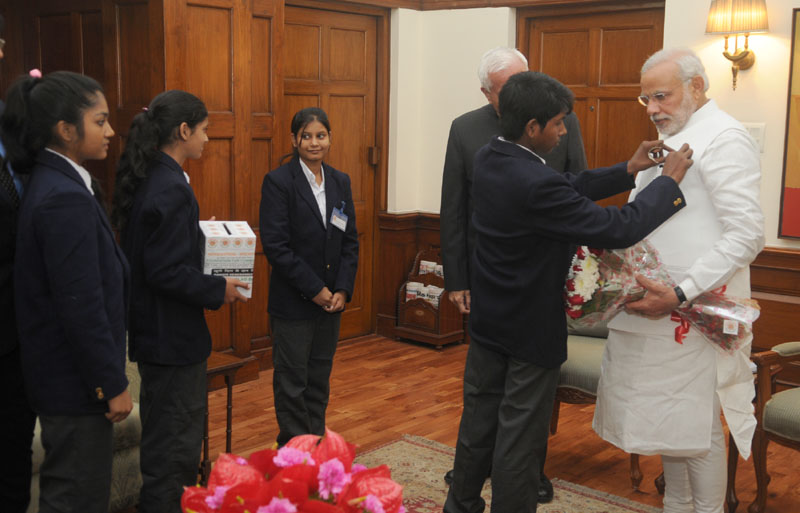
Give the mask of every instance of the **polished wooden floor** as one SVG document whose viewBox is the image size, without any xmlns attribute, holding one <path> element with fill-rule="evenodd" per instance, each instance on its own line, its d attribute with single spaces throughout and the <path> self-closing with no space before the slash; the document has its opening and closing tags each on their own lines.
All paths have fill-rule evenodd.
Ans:
<svg viewBox="0 0 800 513">
<path fill-rule="evenodd" d="M 456 345 L 438 349 L 371 336 L 341 344 L 337 353 L 331 379 L 332 391 L 328 414 L 328 426 L 365 450 L 396 439 L 405 433 L 422 436 L 451 446 L 455 445 L 461 410 L 462 377 L 467 345 Z M 600 439 L 590 428 L 594 405 L 562 405 L 557 435 L 551 436 L 546 467 L 547 475 L 583 485 L 654 506 L 660 506 L 661 500 L 652 482 L 661 471 L 659 457 L 643 457 L 641 462 L 644 479 L 639 491 L 632 490 L 629 478 L 629 458 L 626 454 Z M 262 371 L 258 380 L 236 385 L 234 391 L 233 451 L 241 456 L 273 444 L 277 432 L 271 388 L 272 371 Z M 768 467 L 771 478 L 767 513 L 800 513 L 800 453 L 772 443 L 769 450 Z M 217 391 L 210 395 L 211 455 L 224 451 L 225 427 L 225 392 Z M 751 461 L 740 460 L 737 482 L 737 492 L 740 502 L 737 512 L 744 513 L 755 496 L 755 478 Z"/>
</svg>

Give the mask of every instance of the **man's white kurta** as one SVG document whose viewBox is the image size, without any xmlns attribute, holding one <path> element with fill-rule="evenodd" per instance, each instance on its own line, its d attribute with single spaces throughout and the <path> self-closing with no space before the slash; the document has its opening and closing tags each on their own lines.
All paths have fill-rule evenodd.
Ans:
<svg viewBox="0 0 800 513">
<path fill-rule="evenodd" d="M 693 328 L 681 345 L 674 340 L 675 323 L 667 317 L 652 320 L 622 312 L 609 323 L 610 332 L 604 356 L 593 427 L 600 436 L 628 452 L 691 457 L 709 451 L 714 392 L 718 394 L 725 417 L 741 454 L 748 458 L 755 425 L 752 403 L 754 394 L 753 377 L 749 367 L 750 340 L 732 357 L 715 348 Z M 760 183 L 759 152 L 755 143 L 740 123 L 719 109 L 712 99 L 694 113 L 681 131 L 665 140 L 666 145 L 677 150 L 685 142 L 692 146 L 694 163 L 679 186 L 686 197 L 687 206 L 649 235 L 648 239 L 655 246 L 672 278 L 680 285 L 689 300 L 726 284 L 726 294 L 733 297 L 750 297 L 749 265 L 764 246 L 763 219 L 759 201 Z M 639 173 L 631 199 L 661 172 L 658 166 Z"/>
</svg>

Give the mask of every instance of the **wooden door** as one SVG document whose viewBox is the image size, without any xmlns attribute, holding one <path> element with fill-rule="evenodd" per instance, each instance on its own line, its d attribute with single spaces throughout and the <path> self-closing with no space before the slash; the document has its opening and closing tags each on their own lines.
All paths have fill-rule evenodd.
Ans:
<svg viewBox="0 0 800 513">
<path fill-rule="evenodd" d="M 276 127 L 277 139 L 281 145 L 276 155 L 291 151 L 290 126 L 291 116 L 300 109 L 311 106 L 321 107 L 328 115 L 331 125 L 331 148 L 328 160 L 332 166 L 348 174 L 351 182 L 359 240 L 359 263 L 353 297 L 342 317 L 341 339 L 366 334 L 372 331 L 372 272 L 375 208 L 375 166 L 368 160 L 376 144 L 377 18 L 369 15 L 287 6 L 285 12 L 283 59 L 284 66 L 281 126 Z"/>
<path fill-rule="evenodd" d="M 657 131 L 636 98 L 640 93 L 640 69 L 647 57 L 662 47 L 663 37 L 663 7 L 609 12 L 588 12 L 586 7 L 543 10 L 531 9 L 519 11 L 520 47 L 528 57 L 531 69 L 549 74 L 567 85 L 575 94 L 574 109 L 580 121 L 589 168 L 604 166 L 628 159 L 642 140 L 658 138 Z M 599 202 L 606 205 L 613 204 L 620 205 L 628 201 L 626 193 Z"/>
</svg>

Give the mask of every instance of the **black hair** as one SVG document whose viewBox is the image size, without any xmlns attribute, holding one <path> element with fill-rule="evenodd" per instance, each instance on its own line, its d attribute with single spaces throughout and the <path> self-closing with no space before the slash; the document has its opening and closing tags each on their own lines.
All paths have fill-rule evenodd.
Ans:
<svg viewBox="0 0 800 513">
<path fill-rule="evenodd" d="M 0 14 L 0 36 L 4 33 L 5 25 L 5 20 L 2 14 Z"/>
<path fill-rule="evenodd" d="M 326 129 L 329 133 L 331 131 L 330 124 L 327 115 L 323 109 L 316 107 L 307 107 L 299 111 L 293 116 L 290 127 L 294 138 L 300 136 L 304 128 L 313 121 L 319 121 Z M 282 162 L 289 157 L 299 158 L 298 148 L 294 147 L 293 152 L 282 156 L 280 160 Z"/>
<path fill-rule="evenodd" d="M 540 127 L 544 128 L 551 119 L 563 112 L 567 113 L 571 112 L 574 99 L 573 93 L 559 81 L 543 73 L 538 72 L 526 71 L 511 76 L 501 90 L 499 96 L 500 131 L 505 140 L 516 141 L 523 135 L 525 127 L 530 120 L 535 119 Z"/>
<path fill-rule="evenodd" d="M 0 118 L 0 135 L 6 150 L 6 158 L 15 172 L 28 173 L 33 166 L 37 153 L 58 139 L 54 129 L 60 120 L 76 126 L 79 137 L 83 137 L 84 130 L 83 121 L 84 111 L 98 102 L 98 93 L 103 94 L 102 86 L 91 77 L 68 71 L 57 71 L 39 78 L 28 75 L 20 76 L 10 88 L 7 95 L 5 110 Z"/>
<path fill-rule="evenodd" d="M 147 178 L 150 164 L 161 149 L 173 142 L 179 137 L 178 128 L 185 122 L 191 130 L 208 117 L 208 111 L 202 100 L 190 93 L 180 90 L 169 90 L 161 93 L 154 98 L 148 107 L 134 117 L 126 143 L 117 167 L 112 213 L 112 224 L 119 230 L 125 228 L 138 186 Z"/>
</svg>

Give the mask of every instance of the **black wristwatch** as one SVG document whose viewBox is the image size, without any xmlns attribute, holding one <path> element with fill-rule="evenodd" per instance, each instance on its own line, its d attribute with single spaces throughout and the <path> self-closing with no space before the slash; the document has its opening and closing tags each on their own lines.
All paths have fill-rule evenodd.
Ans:
<svg viewBox="0 0 800 513">
<path fill-rule="evenodd" d="M 687 300 L 686 296 L 684 292 L 680 286 L 676 286 L 675 288 L 674 286 L 674 291 L 680 303 L 678 304 L 682 304 L 686 302 Z"/>
</svg>

